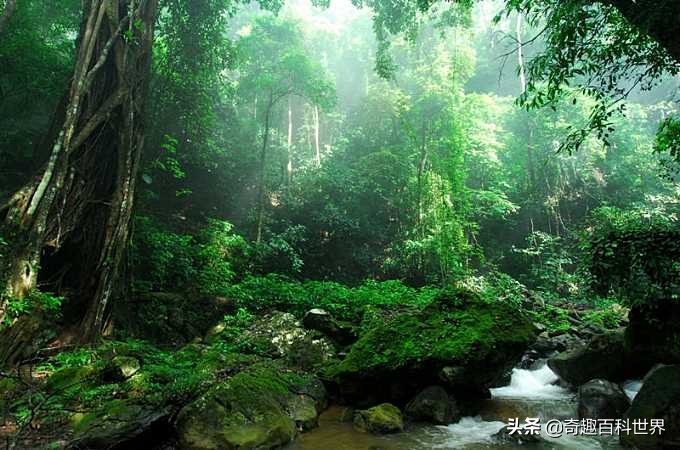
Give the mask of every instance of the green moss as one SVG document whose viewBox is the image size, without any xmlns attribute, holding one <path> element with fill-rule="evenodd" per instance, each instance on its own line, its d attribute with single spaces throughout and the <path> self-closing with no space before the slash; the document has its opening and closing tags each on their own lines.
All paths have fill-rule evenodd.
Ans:
<svg viewBox="0 0 680 450">
<path fill-rule="evenodd" d="M 354 426 L 359 430 L 377 434 L 392 433 L 402 431 L 404 427 L 401 411 L 395 406 L 389 403 L 384 403 L 365 410 L 356 411 L 354 418 Z"/>
<path fill-rule="evenodd" d="M 342 362 L 329 370 L 331 376 L 338 377 L 345 375 L 373 374 L 418 366 L 425 361 L 443 364 L 464 364 L 483 361 L 491 353 L 509 347 L 520 347 L 529 345 L 535 335 L 534 326 L 520 312 L 506 304 L 486 302 L 473 292 L 448 290 L 440 295 L 433 304 L 422 310 L 405 311 L 393 317 L 388 317 L 381 321 L 375 318 Z"/>
<path fill-rule="evenodd" d="M 93 365 L 66 367 L 59 370 L 52 374 L 47 381 L 46 388 L 49 392 L 58 393 L 63 392 L 69 389 L 76 389 L 81 390 L 86 389 L 95 385 L 100 374 L 100 369 Z"/>
<path fill-rule="evenodd" d="M 298 378 L 284 372 L 276 365 L 261 363 L 235 375 L 210 390 L 197 400 L 182 410 L 178 418 L 178 427 L 182 448 L 191 449 L 221 448 L 228 449 L 273 448 L 291 441 L 295 434 L 295 422 L 287 413 L 288 405 L 295 394 L 294 383 Z"/>
</svg>

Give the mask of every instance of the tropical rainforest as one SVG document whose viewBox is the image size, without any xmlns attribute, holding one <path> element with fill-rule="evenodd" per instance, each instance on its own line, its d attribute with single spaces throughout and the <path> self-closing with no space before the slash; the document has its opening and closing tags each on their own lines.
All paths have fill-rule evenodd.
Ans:
<svg viewBox="0 0 680 450">
<path fill-rule="evenodd" d="M 672 0 L 258 0 L 0 0 L 0 447 L 8 449 L 353 449 L 680 448 L 680 3 Z M 509 419 L 574 420 L 585 428 L 571 436 L 512 429 Z M 586 424 L 617 422 L 616 432 L 587 433 Z M 623 427 L 646 422 L 640 433 Z"/>
</svg>

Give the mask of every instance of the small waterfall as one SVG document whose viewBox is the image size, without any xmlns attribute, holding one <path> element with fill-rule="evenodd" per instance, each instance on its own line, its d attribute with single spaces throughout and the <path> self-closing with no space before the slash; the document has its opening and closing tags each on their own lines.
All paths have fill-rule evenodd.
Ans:
<svg viewBox="0 0 680 450">
<path fill-rule="evenodd" d="M 516 368 L 512 371 L 510 384 L 508 386 L 491 389 L 491 393 L 494 398 L 514 398 L 532 400 L 553 400 L 566 399 L 571 396 L 570 392 L 566 389 L 553 384 L 558 381 L 558 377 L 546 364 L 536 370 L 528 370 Z"/>
</svg>

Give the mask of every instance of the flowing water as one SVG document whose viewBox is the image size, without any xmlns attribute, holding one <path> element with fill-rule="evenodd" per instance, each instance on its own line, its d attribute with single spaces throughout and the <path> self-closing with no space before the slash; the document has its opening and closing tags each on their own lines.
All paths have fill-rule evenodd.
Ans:
<svg viewBox="0 0 680 450">
<path fill-rule="evenodd" d="M 446 426 L 412 426 L 402 433 L 384 436 L 376 436 L 354 430 L 352 424 L 341 421 L 342 407 L 332 407 L 321 416 L 319 428 L 300 436 L 296 442 L 290 446 L 288 450 L 428 450 L 433 449 L 498 450 L 526 448 L 526 445 L 502 444 L 495 441 L 493 435 L 508 424 L 508 418 L 519 418 L 520 423 L 527 417 L 538 417 L 542 424 L 551 419 L 568 419 L 577 417 L 577 405 L 574 393 L 555 384 L 559 378 L 545 365 L 535 370 L 513 369 L 510 385 L 490 390 L 493 398 L 484 401 L 479 415 L 475 417 L 463 417 L 459 422 Z M 584 450 L 612 450 L 621 448 L 616 437 L 562 436 L 531 447 L 535 449 Z M 642 383 L 636 380 L 624 382 L 624 390 L 631 399 L 638 393 Z"/>
</svg>

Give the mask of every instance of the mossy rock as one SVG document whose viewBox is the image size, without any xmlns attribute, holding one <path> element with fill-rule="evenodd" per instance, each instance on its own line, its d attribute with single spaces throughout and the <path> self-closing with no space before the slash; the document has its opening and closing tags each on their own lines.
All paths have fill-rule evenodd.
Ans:
<svg viewBox="0 0 680 450">
<path fill-rule="evenodd" d="M 313 398 L 295 405 L 296 386 L 301 385 L 307 380 L 305 376 L 283 371 L 275 366 L 264 364 L 257 364 L 247 370 L 237 374 L 211 389 L 197 400 L 181 410 L 178 417 L 177 426 L 181 450 L 238 449 L 264 449 L 277 448 L 293 440 L 296 434 L 296 420 L 302 426 L 311 427 L 316 420 L 312 416 L 317 414 Z"/>
<path fill-rule="evenodd" d="M 47 380 L 45 387 L 48 392 L 55 393 L 60 393 L 70 389 L 84 389 L 89 388 L 97 384 L 101 376 L 102 369 L 93 365 L 85 365 L 81 366 L 73 366 L 60 369 L 53 373 Z"/>
<path fill-rule="evenodd" d="M 389 403 L 384 403 L 365 410 L 360 410 L 355 412 L 353 424 L 358 430 L 377 434 L 383 434 L 394 433 L 402 431 L 404 427 L 402 413 L 397 407 Z"/>
<path fill-rule="evenodd" d="M 170 409 L 155 405 L 139 403 L 132 400 L 110 400 L 95 411 L 84 413 L 76 413 L 71 416 L 71 423 L 73 431 L 73 438 L 66 448 L 119 448 L 155 427 L 160 423 L 166 424 L 170 416 Z"/>
<path fill-rule="evenodd" d="M 286 408 L 289 414 L 294 421 L 298 429 L 305 431 L 318 427 L 318 412 L 316 406 L 316 401 L 311 397 L 304 395 L 294 395 L 289 401 Z"/>
<path fill-rule="evenodd" d="M 437 376 L 443 368 L 453 366 L 460 367 L 463 373 L 460 379 L 478 386 L 490 386 L 518 361 L 523 353 L 534 340 L 536 331 L 532 322 L 517 309 L 503 302 L 487 302 L 475 293 L 466 290 L 448 289 L 442 291 L 431 305 L 421 310 L 413 309 L 387 314 L 362 325 L 363 332 L 344 360 L 327 370 L 327 375 L 337 382 L 344 397 L 350 401 L 373 395 L 375 400 L 405 401 L 426 386 L 441 383 Z M 456 394 L 483 391 L 462 385 L 445 386 Z"/>
</svg>

